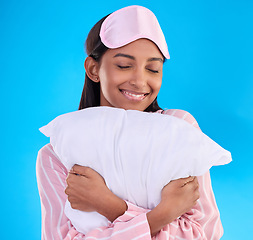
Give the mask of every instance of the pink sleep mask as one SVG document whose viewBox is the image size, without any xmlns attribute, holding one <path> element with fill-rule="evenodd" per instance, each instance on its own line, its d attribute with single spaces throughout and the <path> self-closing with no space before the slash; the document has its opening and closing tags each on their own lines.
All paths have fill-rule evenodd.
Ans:
<svg viewBox="0 0 253 240">
<path fill-rule="evenodd" d="M 155 43 L 163 54 L 165 58 L 169 59 L 170 57 L 168 50 L 167 44 L 163 33 L 156 17 L 150 10 L 144 7 L 135 5 L 133 6 L 129 6 L 118 10 L 114 12 L 107 17 L 102 24 L 100 32 L 100 37 L 103 44 L 107 47 L 111 49 L 119 48 L 128 44 L 138 39 L 143 38 L 149 39 Z"/>
</svg>

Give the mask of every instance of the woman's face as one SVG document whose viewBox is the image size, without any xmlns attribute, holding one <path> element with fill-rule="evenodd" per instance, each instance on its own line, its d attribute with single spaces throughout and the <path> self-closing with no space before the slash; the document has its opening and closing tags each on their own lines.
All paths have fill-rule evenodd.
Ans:
<svg viewBox="0 0 253 240">
<path fill-rule="evenodd" d="M 152 41 L 145 39 L 140 39 L 120 48 L 107 50 L 101 60 L 98 71 L 98 75 L 101 87 L 100 94 L 100 106 L 109 106 L 113 107 L 143 111 L 152 103 L 157 96 L 161 86 L 162 80 L 163 60 L 163 56 L 157 47 Z"/>
</svg>

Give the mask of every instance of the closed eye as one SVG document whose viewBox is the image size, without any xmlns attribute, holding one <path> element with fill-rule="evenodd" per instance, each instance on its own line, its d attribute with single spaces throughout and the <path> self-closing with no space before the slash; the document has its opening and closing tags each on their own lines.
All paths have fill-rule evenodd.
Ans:
<svg viewBox="0 0 253 240">
<path fill-rule="evenodd" d="M 148 69 L 150 72 L 155 73 L 159 73 L 159 71 L 150 69 Z"/>
<path fill-rule="evenodd" d="M 118 65 L 116 66 L 119 67 L 121 69 L 125 69 L 130 68 L 130 66 L 126 66 Z"/>
</svg>

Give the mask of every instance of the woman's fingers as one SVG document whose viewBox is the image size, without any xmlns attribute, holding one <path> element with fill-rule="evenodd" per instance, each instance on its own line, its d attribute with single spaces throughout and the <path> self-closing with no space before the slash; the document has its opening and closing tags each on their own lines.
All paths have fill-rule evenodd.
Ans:
<svg viewBox="0 0 253 240">
<path fill-rule="evenodd" d="M 189 183 L 197 180 L 197 178 L 193 176 L 189 176 L 189 177 L 177 179 L 170 182 L 169 184 L 172 185 L 184 187 L 185 185 Z"/>
<path fill-rule="evenodd" d="M 81 166 L 76 164 L 76 166 L 75 164 L 69 172 L 73 174 L 77 174 L 88 177 L 87 174 L 88 176 L 89 172 L 87 169 L 90 167 Z"/>
<path fill-rule="evenodd" d="M 191 189 L 192 195 L 195 202 L 195 204 L 193 205 L 195 205 L 197 200 L 198 200 L 200 196 L 199 191 L 199 185 L 197 177 L 194 177 L 194 179 L 190 181 L 189 181 L 182 186 L 182 187 L 186 188 Z"/>
<path fill-rule="evenodd" d="M 197 178 L 193 176 L 189 176 L 189 177 L 181 179 L 182 181 L 182 187 L 189 183 L 194 182 L 195 178 L 196 180 Z"/>
<path fill-rule="evenodd" d="M 83 176 L 87 178 L 97 177 L 101 177 L 96 171 L 89 167 L 77 165 L 77 164 L 73 166 L 69 173 L 70 173 Z"/>
<path fill-rule="evenodd" d="M 76 175 L 76 173 L 72 172 L 71 172 L 70 171 L 66 179 L 66 181 L 67 185 L 71 185 L 71 183 L 75 182 L 76 178 L 81 176 Z"/>
<path fill-rule="evenodd" d="M 188 179 L 188 181 L 187 181 L 180 187 L 185 188 L 191 189 L 191 190 L 193 193 L 195 197 L 195 193 L 198 194 L 199 185 L 197 177 L 194 177 L 192 181 L 192 179 Z"/>
</svg>

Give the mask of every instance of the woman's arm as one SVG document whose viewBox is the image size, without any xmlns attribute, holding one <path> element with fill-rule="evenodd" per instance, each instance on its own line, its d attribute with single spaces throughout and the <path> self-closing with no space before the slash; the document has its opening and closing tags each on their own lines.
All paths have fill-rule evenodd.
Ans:
<svg viewBox="0 0 253 240">
<path fill-rule="evenodd" d="M 193 208 L 196 204 L 196 203 L 199 198 L 198 181 L 196 177 L 187 177 L 189 178 L 184 178 L 172 181 L 163 188 L 161 196 L 161 202 L 151 211 L 147 213 L 147 218 L 149 222 L 150 227 L 152 236 L 159 232 L 162 228 Z"/>
<path fill-rule="evenodd" d="M 139 208 L 137 212 L 134 205 L 128 204 L 128 210 L 121 216 L 116 219 L 110 226 L 94 229 L 85 236 L 75 230 L 70 221 L 64 214 L 64 208 L 67 197 L 64 191 L 67 185 L 66 180 L 68 174 L 67 170 L 60 161 L 54 152 L 51 145 L 49 144 L 42 148 L 39 152 L 36 166 L 38 187 L 41 200 L 42 222 L 42 239 L 54 240 L 63 239 L 116 239 L 151 239 L 145 210 Z"/>
<path fill-rule="evenodd" d="M 184 239 L 191 240 L 195 239 L 206 240 L 216 240 L 220 239 L 223 233 L 223 229 L 220 220 L 219 212 L 216 205 L 211 186 L 210 181 L 210 176 L 208 171 L 204 176 L 198 177 L 200 198 L 195 206 L 190 210 L 186 212 L 179 217 L 175 219 L 160 230 L 156 236 L 156 239 L 162 240 L 169 239 Z"/>
<path fill-rule="evenodd" d="M 125 201 L 113 194 L 106 185 L 105 181 L 101 175 L 91 168 L 77 165 L 74 165 L 72 169 L 70 170 L 66 180 L 67 186 L 64 192 L 68 195 L 68 199 L 72 208 L 86 212 L 97 212 L 105 217 L 112 222 L 117 218 L 125 213 L 127 209 L 127 205 Z"/>
<path fill-rule="evenodd" d="M 164 227 L 157 235 L 157 239 L 176 239 L 176 237 L 186 239 L 198 239 L 217 240 L 221 238 L 223 234 L 223 228 L 220 219 L 220 215 L 216 203 L 212 188 L 209 170 L 207 173 L 202 176 L 198 177 L 199 191 L 200 197 L 196 205 L 192 209 L 173 221 L 173 222 Z M 163 112 L 163 114 L 167 114 L 183 119 L 188 122 L 196 128 L 200 129 L 195 119 L 192 115 L 187 112 L 182 110 L 171 109 Z"/>
<path fill-rule="evenodd" d="M 107 228 L 107 231 L 113 236 L 118 236 L 113 234 L 113 233 L 119 226 L 123 228 L 119 232 L 129 229 L 129 222 L 131 222 L 133 231 L 135 231 L 134 227 L 145 226 L 146 233 L 142 227 L 143 232 L 136 236 L 137 239 L 144 237 L 144 239 L 150 239 L 150 236 L 158 232 L 153 239 L 160 240 L 186 239 L 189 240 L 197 239 L 202 240 L 217 240 L 221 238 L 223 231 L 219 216 L 219 212 L 216 205 L 211 186 L 209 171 L 204 176 L 198 177 L 198 184 L 196 184 L 196 179 L 183 187 L 180 193 L 177 188 L 182 185 L 185 179 L 179 179 L 168 184 L 163 190 L 161 203 L 158 208 L 156 208 L 151 211 L 136 206 L 132 204 L 128 203 L 128 210 L 121 216 L 116 219 L 111 226 L 113 228 Z M 102 232 L 98 232 L 97 229 L 88 233 L 87 238 L 91 234 L 90 240 L 94 236 L 99 237 Z M 198 191 L 194 191 L 191 187 L 195 187 L 199 184 L 199 191 L 200 197 L 196 205 L 194 199 L 198 197 Z M 122 235 L 120 239 L 133 239 L 126 235 Z M 174 196 L 174 200 L 169 197 L 173 195 L 177 192 L 178 196 Z M 187 207 L 192 204 L 191 210 L 187 211 Z M 195 192 L 197 194 L 195 197 L 190 195 Z M 146 213 L 147 219 L 143 218 Z M 146 227 L 148 222 L 150 228 Z"/>
</svg>

